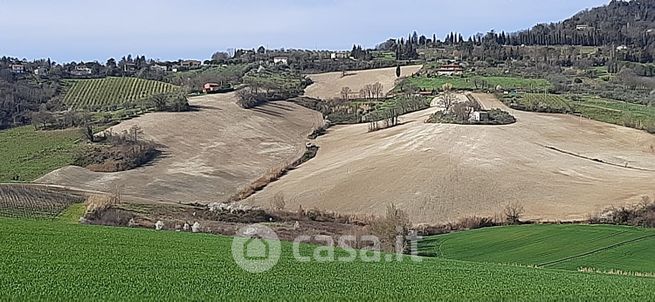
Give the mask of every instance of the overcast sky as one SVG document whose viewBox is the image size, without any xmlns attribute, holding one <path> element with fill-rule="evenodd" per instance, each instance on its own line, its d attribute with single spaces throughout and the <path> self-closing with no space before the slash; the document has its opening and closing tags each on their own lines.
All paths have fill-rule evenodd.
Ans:
<svg viewBox="0 0 655 302">
<path fill-rule="evenodd" d="M 229 48 L 252 48 L 262 45 L 270 48 L 349 49 L 355 43 L 370 47 L 391 37 L 405 36 L 413 30 L 430 36 L 435 32 L 441 40 L 449 31 L 459 31 L 465 36 L 494 29 L 498 31 L 513 31 L 527 28 L 538 23 L 555 21 L 566 18 L 583 9 L 606 4 L 608 0 L 406 0 L 278 0 L 274 1 L 176 0 L 123 0 L 101 1 L 74 0 L 0 0 L 0 56 L 5 55 L 31 59 L 49 57 L 57 61 L 104 61 L 110 57 L 120 57 L 128 53 L 145 55 L 149 58 L 170 59 L 187 58 L 208 59 L 214 51 Z"/>
</svg>

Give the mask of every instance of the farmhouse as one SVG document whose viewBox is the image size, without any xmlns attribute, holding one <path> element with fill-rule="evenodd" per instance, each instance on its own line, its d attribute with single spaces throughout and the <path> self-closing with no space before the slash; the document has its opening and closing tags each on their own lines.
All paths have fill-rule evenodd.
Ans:
<svg viewBox="0 0 655 302">
<path fill-rule="evenodd" d="M 472 122 L 481 122 L 488 121 L 489 119 L 489 113 L 485 111 L 474 111 L 471 115 L 469 120 Z"/>
<path fill-rule="evenodd" d="M 288 65 L 288 57 L 274 57 L 273 60 L 274 64 L 277 64 Z"/>
<path fill-rule="evenodd" d="M 153 70 L 164 72 L 165 72 L 169 69 L 168 68 L 166 65 L 154 64 L 156 65 L 152 65 L 150 68 Z"/>
<path fill-rule="evenodd" d="M 217 92 L 221 87 L 221 85 L 217 83 L 205 83 L 203 87 L 203 93 L 210 93 Z"/>
<path fill-rule="evenodd" d="M 34 68 L 33 74 L 39 76 L 46 76 L 48 71 L 47 68 L 43 67 L 39 67 L 35 69 Z"/>
<path fill-rule="evenodd" d="M 202 63 L 201 61 L 195 60 L 184 60 L 180 62 L 180 66 L 183 68 L 191 69 L 200 68 Z"/>
<path fill-rule="evenodd" d="M 15 65 L 11 65 L 11 71 L 16 74 L 21 74 L 25 72 L 25 69 L 23 65 L 21 64 L 13 64 Z"/>
<path fill-rule="evenodd" d="M 350 55 L 350 53 L 348 52 L 334 52 L 330 54 L 331 59 L 335 60 L 336 59 L 347 59 Z"/>
<path fill-rule="evenodd" d="M 71 72 L 72 75 L 77 76 L 81 76 L 90 75 L 93 73 L 92 69 L 85 66 L 76 66 L 74 70 L 72 71 Z"/>
<path fill-rule="evenodd" d="M 592 26 L 584 24 L 581 24 L 576 26 L 576 30 L 581 31 L 585 31 L 595 29 Z"/>
<path fill-rule="evenodd" d="M 444 75 L 446 76 L 463 75 L 464 71 L 464 69 L 460 64 L 454 63 L 453 64 L 449 64 L 441 66 L 438 70 L 437 68 L 437 74 L 442 76 Z"/>
</svg>

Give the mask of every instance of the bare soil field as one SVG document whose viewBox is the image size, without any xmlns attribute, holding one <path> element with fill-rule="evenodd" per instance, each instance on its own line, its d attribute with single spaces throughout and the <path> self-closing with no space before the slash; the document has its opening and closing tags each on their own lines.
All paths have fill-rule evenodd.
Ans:
<svg viewBox="0 0 655 302">
<path fill-rule="evenodd" d="M 394 88 L 396 79 L 396 67 L 388 68 L 357 71 L 349 71 L 344 78 L 342 72 L 336 72 L 308 75 L 315 83 L 306 88 L 305 92 L 305 96 L 321 99 L 325 100 L 340 97 L 340 93 L 343 87 L 349 87 L 356 95 L 366 84 L 373 84 L 379 81 L 383 86 L 385 95 Z M 422 68 L 422 65 L 413 65 L 401 67 L 401 77 L 411 76 Z"/>
<path fill-rule="evenodd" d="M 244 202 L 265 207 L 278 191 L 285 195 L 288 209 L 313 208 L 352 214 L 384 214 L 385 206 L 394 203 L 408 212 L 414 223 L 440 223 L 471 215 L 496 215 L 509 201 L 524 204 L 527 218 L 541 220 L 580 220 L 609 206 L 637 202 L 642 195 L 655 193 L 655 155 L 651 148 L 655 143 L 655 136 L 632 129 L 579 118 L 573 116 L 522 112 L 509 109 L 491 95 L 475 94 L 476 98 L 487 108 L 501 108 L 512 113 L 518 119 L 516 124 L 501 126 L 484 126 L 441 124 L 427 124 L 423 122 L 438 108 L 434 108 L 402 116 L 400 126 L 371 133 L 367 133 L 367 124 L 334 127 L 316 141 L 320 148 L 317 156 Z"/>
<path fill-rule="evenodd" d="M 36 181 L 36 183 L 54 184 L 87 190 L 110 192 L 118 185 L 122 188 L 123 199 L 127 201 L 150 202 L 200 202 L 223 201 L 240 189 L 271 170 L 287 165 L 304 154 L 307 137 L 315 127 L 322 125 L 322 116 L 318 113 L 288 102 L 275 102 L 249 110 L 242 109 L 235 104 L 235 94 L 210 95 L 191 98 L 189 103 L 198 110 L 181 113 L 152 113 L 121 123 L 112 129 L 118 133 L 137 124 L 143 129 L 145 137 L 165 146 L 163 156 L 146 166 L 133 170 L 114 173 L 96 173 L 83 168 L 70 166 L 52 172 Z"/>
</svg>

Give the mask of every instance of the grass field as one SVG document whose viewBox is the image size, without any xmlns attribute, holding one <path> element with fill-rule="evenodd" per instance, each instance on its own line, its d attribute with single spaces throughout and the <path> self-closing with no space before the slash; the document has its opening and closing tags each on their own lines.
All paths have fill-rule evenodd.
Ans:
<svg viewBox="0 0 655 302">
<path fill-rule="evenodd" d="M 81 132 L 77 129 L 73 129 L 49 131 L 36 131 L 30 126 L 24 126 L 0 131 L 0 182 L 19 181 L 31 181 L 51 171 L 66 165 L 72 164 L 75 155 L 83 146 L 77 142 L 82 138 Z"/>
<path fill-rule="evenodd" d="M 0 245 L 0 264 L 3 272 L 0 276 L 0 300 L 119 300 L 123 301 L 164 300 L 383 300 L 565 300 L 655 300 L 655 278 L 642 278 L 550 270 L 425 258 L 421 263 L 411 261 L 379 263 L 352 262 L 300 263 L 293 260 L 290 244 L 283 243 L 281 261 L 270 271 L 260 274 L 249 274 L 241 270 L 231 258 L 231 238 L 201 234 L 77 225 L 54 221 L 31 221 L 0 218 L 0 236 L 6 244 Z M 301 254 L 307 255 L 313 246 L 301 246 Z"/>
<path fill-rule="evenodd" d="M 581 268 L 591 268 L 602 271 L 618 270 L 632 272 L 655 273 L 655 261 L 652 261 L 652 255 L 655 250 L 655 230 L 617 226 L 595 225 L 529 225 L 524 226 L 489 228 L 426 238 L 421 245 L 421 252 L 444 258 L 479 262 L 513 264 L 572 270 L 577 270 Z"/>
<path fill-rule="evenodd" d="M 179 87 L 167 83 L 131 77 L 109 77 L 100 79 L 77 80 L 71 81 L 71 85 L 64 97 L 64 103 L 69 106 L 75 109 L 84 109 L 94 111 L 98 111 L 115 110 L 120 105 L 139 102 L 155 94 L 178 91 Z"/>
<path fill-rule="evenodd" d="M 484 83 L 485 87 L 495 87 L 500 86 L 504 89 L 518 89 L 530 91 L 542 91 L 552 86 L 546 79 L 533 79 L 514 77 L 493 77 L 489 76 L 485 77 L 475 77 L 471 76 L 461 77 L 449 77 L 445 76 L 433 77 L 420 76 L 416 77 L 411 77 L 407 79 L 411 85 L 424 90 L 440 90 L 444 84 L 451 84 L 455 90 L 467 90 L 482 89 L 482 83 Z M 476 89 L 476 82 L 478 83 L 478 87 Z"/>
</svg>

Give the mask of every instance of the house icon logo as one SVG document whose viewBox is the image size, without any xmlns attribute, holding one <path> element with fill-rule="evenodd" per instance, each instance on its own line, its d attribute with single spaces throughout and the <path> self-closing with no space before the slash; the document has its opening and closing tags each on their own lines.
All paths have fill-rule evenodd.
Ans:
<svg viewBox="0 0 655 302">
<path fill-rule="evenodd" d="M 263 225 L 249 225 L 238 230 L 232 242 L 232 254 L 235 261 L 241 268 L 250 273 L 261 273 L 269 270 L 276 265 L 279 260 L 281 252 L 281 244 L 277 236 L 273 230 Z"/>
</svg>

